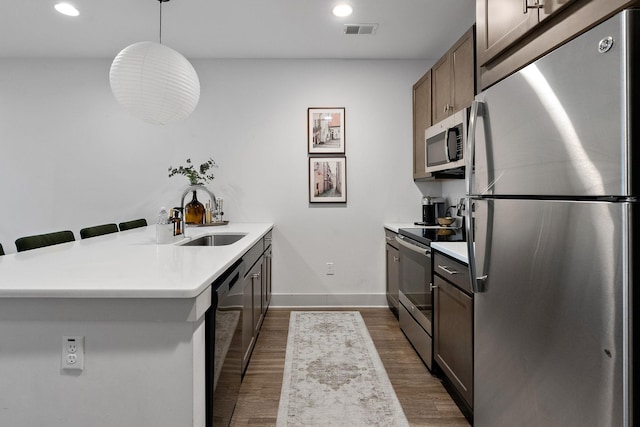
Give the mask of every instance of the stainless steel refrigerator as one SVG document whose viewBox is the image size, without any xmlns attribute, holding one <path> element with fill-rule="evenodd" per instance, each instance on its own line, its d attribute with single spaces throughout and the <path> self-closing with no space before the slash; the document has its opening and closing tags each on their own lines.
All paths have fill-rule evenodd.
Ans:
<svg viewBox="0 0 640 427">
<path fill-rule="evenodd" d="M 474 425 L 478 427 L 629 426 L 640 424 L 640 416 L 633 415 L 633 407 L 638 405 L 634 367 L 640 314 L 634 313 L 634 305 L 640 308 L 640 281 L 634 260 L 640 259 L 637 199 L 640 181 L 640 113 L 640 11 L 623 11 L 477 95 L 472 108 L 466 154 L 468 174 L 466 220 L 474 294 Z"/>
</svg>

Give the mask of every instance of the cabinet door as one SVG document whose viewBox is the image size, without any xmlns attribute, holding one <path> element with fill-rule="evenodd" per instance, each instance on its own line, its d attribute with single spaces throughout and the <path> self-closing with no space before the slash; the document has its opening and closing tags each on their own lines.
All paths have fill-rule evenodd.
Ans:
<svg viewBox="0 0 640 427">
<path fill-rule="evenodd" d="M 524 1 L 533 7 L 535 0 L 477 0 L 476 4 L 477 46 L 478 65 L 484 65 L 524 35 L 538 24 L 538 9 L 524 9 Z"/>
<path fill-rule="evenodd" d="M 262 320 L 261 289 L 262 263 L 260 258 L 245 275 L 243 281 L 243 359 L 242 372 L 244 372 L 251 356 L 260 327 Z"/>
<path fill-rule="evenodd" d="M 438 276 L 434 275 L 435 314 L 434 325 L 434 354 L 436 362 L 469 406 L 473 407 L 473 302 L 472 298 Z"/>
<path fill-rule="evenodd" d="M 542 0 L 543 6 L 539 10 L 539 21 L 542 21 L 562 9 L 569 4 L 576 0 Z"/>
<path fill-rule="evenodd" d="M 426 163 L 425 130 L 432 124 L 431 117 L 431 71 L 428 71 L 413 87 L 413 178 L 418 179 L 429 177 L 425 171 Z"/>
<path fill-rule="evenodd" d="M 399 294 L 400 271 L 399 262 L 399 250 L 388 244 L 386 244 L 386 261 L 387 279 L 386 281 L 388 298 L 391 298 L 391 302 L 394 307 L 398 308 Z"/>
<path fill-rule="evenodd" d="M 242 372 L 244 373 L 247 365 L 255 342 L 253 314 L 253 281 L 250 274 L 244 277 L 242 285 L 243 285 L 243 313 L 242 320 L 243 318 L 242 331 L 242 350 L 243 354 L 242 365 Z"/>
<path fill-rule="evenodd" d="M 253 293 L 253 319 L 254 337 L 257 337 L 261 327 L 264 316 L 263 313 L 262 302 L 263 276 L 262 266 L 263 268 L 263 258 L 262 256 L 252 269 L 250 275 L 252 279 Z"/>
<path fill-rule="evenodd" d="M 497 34 L 493 27 L 500 27 L 499 22 L 506 18 L 506 12 L 495 6 L 489 14 L 488 5 L 507 3 L 505 0 L 477 0 L 477 50 L 479 71 L 478 90 L 481 91 L 576 36 L 597 23 L 625 8 L 639 6 L 640 0 L 544 0 L 544 6 L 538 10 L 539 19 L 544 21 L 532 31 L 517 42 L 513 43 L 518 37 L 506 38 L 501 45 L 496 41 L 492 47 L 487 34 Z M 518 1 L 510 0 L 508 3 L 515 2 L 513 6 L 505 7 L 505 11 L 510 10 L 516 11 Z M 554 19 L 544 19 L 554 14 Z M 503 54 L 496 56 L 504 50 Z"/>
<path fill-rule="evenodd" d="M 451 59 L 448 52 L 431 68 L 432 76 L 432 123 L 435 124 L 447 117 L 453 112 L 453 108 L 451 100 Z"/>
<path fill-rule="evenodd" d="M 456 112 L 471 105 L 475 95 L 475 66 L 474 53 L 475 49 L 474 28 L 472 27 L 450 50 L 452 81 L 452 103 L 453 107 L 452 112 Z"/>
<path fill-rule="evenodd" d="M 271 282 L 272 250 L 270 246 L 265 252 L 263 262 L 262 293 L 262 313 L 263 317 L 265 316 L 270 303 L 271 295 Z"/>
</svg>

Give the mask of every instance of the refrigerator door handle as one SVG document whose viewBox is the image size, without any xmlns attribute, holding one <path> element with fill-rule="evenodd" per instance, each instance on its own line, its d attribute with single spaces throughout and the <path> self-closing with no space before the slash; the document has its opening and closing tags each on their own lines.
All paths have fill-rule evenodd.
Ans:
<svg viewBox="0 0 640 427">
<path fill-rule="evenodd" d="M 475 255 L 474 236 L 473 217 L 472 213 L 473 209 L 473 199 L 470 197 L 465 197 L 465 218 L 466 238 L 469 267 L 472 293 L 480 293 L 485 292 L 485 282 L 487 278 L 487 275 L 477 276 L 477 272 Z"/>
<path fill-rule="evenodd" d="M 465 152 L 464 156 L 465 160 L 466 178 L 466 194 L 471 196 L 473 188 L 473 171 L 475 147 L 475 137 L 478 115 L 482 115 L 483 109 L 483 101 L 473 100 L 471 107 L 470 118 L 469 122 L 467 140 L 467 147 L 465 147 Z"/>
</svg>

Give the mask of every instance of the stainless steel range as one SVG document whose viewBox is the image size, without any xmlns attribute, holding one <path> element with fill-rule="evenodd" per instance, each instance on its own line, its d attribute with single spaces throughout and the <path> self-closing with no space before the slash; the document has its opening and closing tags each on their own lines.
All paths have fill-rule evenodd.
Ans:
<svg viewBox="0 0 640 427">
<path fill-rule="evenodd" d="M 399 293 L 399 319 L 400 327 L 428 368 L 431 370 L 433 359 L 432 341 L 433 331 L 432 325 L 433 313 L 432 259 L 430 245 L 432 241 L 464 241 L 463 229 L 449 227 L 401 228 L 397 237 L 399 245 L 401 278 Z"/>
</svg>

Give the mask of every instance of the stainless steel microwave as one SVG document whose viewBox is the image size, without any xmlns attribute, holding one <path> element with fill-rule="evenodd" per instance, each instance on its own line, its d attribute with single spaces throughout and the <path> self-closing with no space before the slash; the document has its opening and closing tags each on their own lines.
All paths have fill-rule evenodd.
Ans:
<svg viewBox="0 0 640 427">
<path fill-rule="evenodd" d="M 425 156 L 426 172 L 431 174 L 435 177 L 441 176 L 460 177 L 464 177 L 464 153 L 467 129 L 467 123 L 470 109 L 466 108 L 457 112 L 438 123 L 425 130 Z"/>
</svg>

